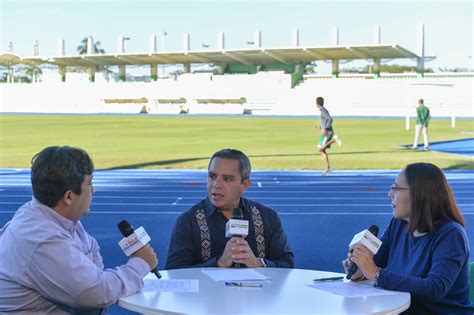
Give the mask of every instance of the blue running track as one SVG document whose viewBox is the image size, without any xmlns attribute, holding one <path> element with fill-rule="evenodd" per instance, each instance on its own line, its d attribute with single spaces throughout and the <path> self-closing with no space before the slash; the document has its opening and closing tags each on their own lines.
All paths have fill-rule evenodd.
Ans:
<svg viewBox="0 0 474 315">
<path fill-rule="evenodd" d="M 474 138 L 470 138 L 466 139 L 456 140 L 450 141 L 434 142 L 430 143 L 430 151 L 436 151 L 446 153 L 455 154 L 469 157 L 474 158 Z M 417 150 L 423 150 L 423 144 L 419 144 Z M 404 145 L 404 147 L 409 148 L 412 146 L 410 145 Z"/>
</svg>

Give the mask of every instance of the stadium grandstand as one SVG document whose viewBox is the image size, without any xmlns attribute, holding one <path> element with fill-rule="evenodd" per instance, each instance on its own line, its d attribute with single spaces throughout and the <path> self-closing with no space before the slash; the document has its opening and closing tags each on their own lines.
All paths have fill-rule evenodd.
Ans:
<svg viewBox="0 0 474 315">
<path fill-rule="evenodd" d="M 343 116 L 379 116 L 396 117 L 412 115 L 418 99 L 423 97 L 432 110 L 432 115 L 438 117 L 473 117 L 473 73 L 425 73 L 425 62 L 431 58 L 424 55 L 424 25 L 419 25 L 417 51 L 413 52 L 396 44 L 381 43 L 380 26 L 375 25 L 373 44 L 356 45 L 340 45 L 337 27 L 333 30 L 332 43 L 327 46 L 300 46 L 298 29 L 294 30 L 292 37 L 292 45 L 288 47 L 262 47 L 261 31 L 256 31 L 252 48 L 226 50 L 224 33 L 218 33 L 217 50 L 190 50 L 190 34 L 185 33 L 183 37 L 183 51 L 157 52 L 157 37 L 152 34 L 148 51 L 140 53 L 125 53 L 125 37 L 119 37 L 115 54 L 94 54 L 92 48 L 94 43 L 92 37 L 88 38 L 87 53 L 83 55 L 65 55 L 65 40 L 59 40 L 58 54 L 54 56 L 39 56 L 37 46 L 34 56 L 19 56 L 13 53 L 13 45 L 9 45 L 9 51 L 0 55 L 0 65 L 8 70 L 7 84 L 0 84 L 1 100 L 1 112 L 56 113 L 140 113 L 163 114 L 236 114 L 271 115 L 315 115 L 314 101 L 317 96 L 324 96 L 334 115 Z M 416 62 L 417 73 L 395 74 L 380 73 L 381 62 L 391 59 L 407 59 Z M 19 65 L 44 68 L 42 78 L 35 77 L 32 83 L 17 83 L 13 78 L 13 68 Z M 371 73 L 363 74 L 340 73 L 340 63 L 352 60 L 366 60 L 370 62 Z M 327 75 L 304 73 L 305 66 L 316 61 L 324 61 L 332 63 L 332 73 Z M 149 75 L 136 82 L 127 72 L 127 67 L 149 67 Z M 166 66 L 179 66 L 183 70 L 178 74 L 159 77 L 158 68 Z M 211 72 L 191 71 L 202 64 L 212 68 Z M 105 69 L 118 66 L 118 75 L 114 77 Z M 82 69 L 82 73 L 67 71 L 72 68 Z"/>
</svg>

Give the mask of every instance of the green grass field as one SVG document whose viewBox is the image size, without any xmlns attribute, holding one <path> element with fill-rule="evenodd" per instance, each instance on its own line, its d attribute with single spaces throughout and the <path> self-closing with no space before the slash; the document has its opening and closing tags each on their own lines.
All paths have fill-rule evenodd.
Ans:
<svg viewBox="0 0 474 315">
<path fill-rule="evenodd" d="M 69 145 L 83 148 L 91 154 L 98 169 L 117 168 L 182 168 L 205 169 L 212 153 L 223 148 L 237 148 L 249 155 L 254 169 L 322 170 L 323 164 L 316 148 L 319 132 L 315 127 L 317 118 L 283 118 L 171 116 L 79 116 L 57 115 L 18 115 L 2 114 L 0 118 L 0 168 L 29 168 L 31 157 L 45 147 L 52 145 Z M 409 163 L 420 161 L 431 162 L 445 169 L 474 169 L 473 158 L 435 152 L 418 152 L 402 149 L 401 145 L 413 143 L 414 120 L 410 131 L 405 131 L 405 119 L 363 119 L 335 118 L 334 127 L 343 140 L 343 147 L 333 146 L 329 151 L 332 167 L 337 170 L 350 169 L 400 169 Z M 456 128 L 451 128 L 449 120 L 434 120 L 430 125 L 429 133 L 431 142 L 472 137 L 474 120 L 458 120 Z"/>
</svg>

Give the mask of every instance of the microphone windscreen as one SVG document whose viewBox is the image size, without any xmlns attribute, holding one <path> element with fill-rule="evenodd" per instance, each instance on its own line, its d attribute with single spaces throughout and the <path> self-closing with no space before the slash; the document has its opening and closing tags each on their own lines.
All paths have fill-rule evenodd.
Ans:
<svg viewBox="0 0 474 315">
<path fill-rule="evenodd" d="M 241 208 L 234 208 L 232 211 L 232 219 L 238 219 L 242 220 L 243 218 L 243 213 Z"/>
<path fill-rule="evenodd" d="M 374 225 L 370 226 L 368 230 L 375 236 L 377 237 L 379 230 L 378 226 L 377 225 Z"/>
<path fill-rule="evenodd" d="M 123 220 L 118 224 L 118 228 L 123 236 L 126 237 L 130 236 L 134 231 L 133 227 L 127 222 L 129 221 Z"/>
</svg>

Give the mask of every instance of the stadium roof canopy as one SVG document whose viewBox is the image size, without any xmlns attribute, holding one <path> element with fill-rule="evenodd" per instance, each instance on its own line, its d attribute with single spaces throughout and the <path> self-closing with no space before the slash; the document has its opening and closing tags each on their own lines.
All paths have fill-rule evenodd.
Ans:
<svg viewBox="0 0 474 315">
<path fill-rule="evenodd" d="M 46 64 L 61 66 L 78 66 L 82 67 L 126 65 L 179 64 L 239 64 L 258 65 L 279 63 L 290 64 L 306 63 L 318 60 L 341 60 L 374 59 L 420 58 L 416 54 L 396 44 L 371 44 L 373 45 L 327 46 L 308 47 L 266 48 L 230 49 L 214 51 L 207 50 L 195 51 L 169 52 L 137 53 L 99 54 L 86 55 L 52 56 L 42 57 L 38 56 L 28 57 L 23 57 L 10 53 L 0 54 L 0 66 L 13 66 L 19 64 L 35 66 Z"/>
</svg>

